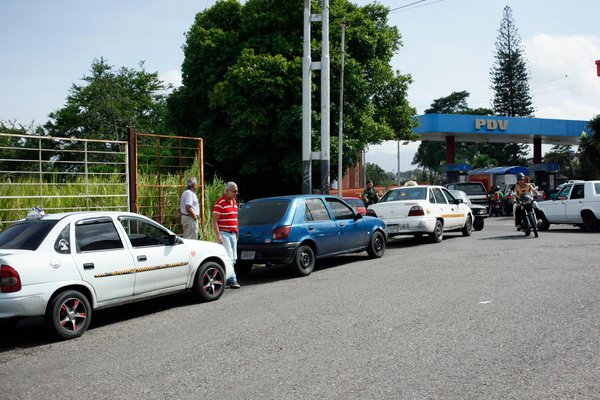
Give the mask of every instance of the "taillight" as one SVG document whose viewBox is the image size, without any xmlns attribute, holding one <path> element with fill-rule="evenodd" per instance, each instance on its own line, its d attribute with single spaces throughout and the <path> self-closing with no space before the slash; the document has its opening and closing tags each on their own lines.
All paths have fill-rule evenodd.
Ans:
<svg viewBox="0 0 600 400">
<path fill-rule="evenodd" d="M 276 228 L 273 232 L 272 236 L 273 240 L 281 240 L 287 238 L 291 232 L 292 226 L 288 225 L 289 226 L 283 226 Z"/>
<path fill-rule="evenodd" d="M 425 216 L 423 208 L 420 206 L 413 206 L 409 211 L 408 215 L 409 217 L 414 216 Z"/>
<path fill-rule="evenodd" d="M 20 277 L 16 270 L 11 267 L 3 264 L 0 268 L 0 291 L 5 293 L 10 292 L 16 292 L 21 290 L 21 284 Z"/>
</svg>

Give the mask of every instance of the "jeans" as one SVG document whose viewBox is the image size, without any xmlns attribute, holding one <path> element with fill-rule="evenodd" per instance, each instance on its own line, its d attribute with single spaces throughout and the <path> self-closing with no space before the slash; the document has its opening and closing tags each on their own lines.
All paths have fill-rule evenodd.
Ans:
<svg viewBox="0 0 600 400">
<path fill-rule="evenodd" d="M 223 243 L 222 243 L 233 262 L 234 267 L 235 266 L 235 262 L 237 258 L 237 237 L 235 233 L 226 232 L 221 230 L 220 233 Z M 232 272 L 232 276 L 226 281 L 229 283 L 237 282 L 237 278 L 235 272 L 235 267 Z"/>
</svg>

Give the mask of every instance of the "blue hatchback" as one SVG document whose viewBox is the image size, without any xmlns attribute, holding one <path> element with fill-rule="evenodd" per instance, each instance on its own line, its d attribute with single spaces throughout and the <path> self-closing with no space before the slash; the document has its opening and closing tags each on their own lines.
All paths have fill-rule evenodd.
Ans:
<svg viewBox="0 0 600 400">
<path fill-rule="evenodd" d="M 289 264 L 299 276 L 309 275 L 313 271 L 316 259 L 334 256 L 347 253 L 358 253 L 366 250 L 371 258 L 379 258 L 384 254 L 387 237 L 387 229 L 385 223 L 380 219 L 359 214 L 349 205 L 338 197 L 325 195 L 292 195 L 257 199 L 247 202 L 239 211 L 238 259 L 235 267 L 238 274 L 248 274 L 254 264 Z"/>
</svg>

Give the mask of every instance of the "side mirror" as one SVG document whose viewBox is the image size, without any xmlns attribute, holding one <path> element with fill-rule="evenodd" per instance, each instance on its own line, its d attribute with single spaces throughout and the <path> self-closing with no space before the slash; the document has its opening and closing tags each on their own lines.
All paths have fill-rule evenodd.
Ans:
<svg viewBox="0 0 600 400">
<path fill-rule="evenodd" d="M 356 212 L 354 216 L 354 220 L 359 220 L 363 218 L 362 214 L 357 212 Z"/>
<path fill-rule="evenodd" d="M 457 205 L 465 202 L 461 199 L 457 199 L 459 198 L 455 199 L 455 204 L 457 204 Z"/>
<path fill-rule="evenodd" d="M 173 245 L 180 243 L 180 240 L 178 236 L 174 234 L 170 234 L 169 237 L 169 242 L 172 246 Z"/>
</svg>

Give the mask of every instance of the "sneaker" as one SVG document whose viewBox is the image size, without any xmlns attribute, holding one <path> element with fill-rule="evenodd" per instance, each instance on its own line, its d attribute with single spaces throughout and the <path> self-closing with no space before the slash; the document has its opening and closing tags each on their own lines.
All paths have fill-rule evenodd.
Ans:
<svg viewBox="0 0 600 400">
<path fill-rule="evenodd" d="M 229 288 L 234 289 L 239 289 L 241 287 L 237 281 L 236 282 L 228 283 Z"/>
<path fill-rule="evenodd" d="M 521 226 L 517 226 L 517 231 L 520 231 L 521 230 Z"/>
</svg>

